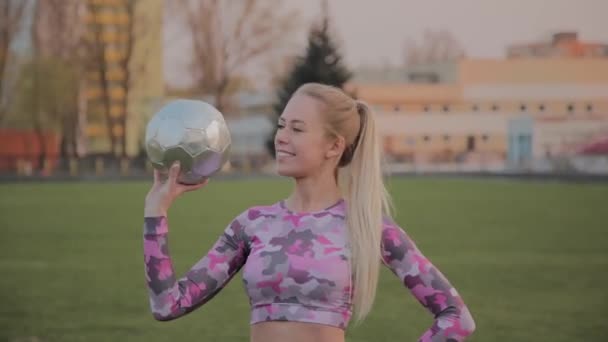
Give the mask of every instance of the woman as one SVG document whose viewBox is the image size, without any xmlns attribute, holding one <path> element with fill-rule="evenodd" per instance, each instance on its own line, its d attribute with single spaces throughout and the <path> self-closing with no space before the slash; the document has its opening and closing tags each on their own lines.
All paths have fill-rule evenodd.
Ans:
<svg viewBox="0 0 608 342">
<path fill-rule="evenodd" d="M 290 341 L 344 342 L 346 329 L 352 316 L 360 322 L 372 309 L 381 262 L 391 270 L 434 317 L 434 324 L 421 336 L 420 341 L 462 341 L 473 332 L 475 326 L 468 309 L 445 277 L 423 255 L 406 233 L 390 219 L 389 197 L 382 180 L 380 150 L 376 134 L 373 114 L 365 103 L 353 99 L 337 88 L 319 84 L 305 84 L 296 91 L 279 119 L 275 140 L 278 174 L 295 179 L 295 189 L 289 197 L 272 205 L 249 208 L 232 221 L 208 253 L 182 278 L 176 281 L 169 254 L 167 240 L 168 228 L 167 211 L 174 199 L 184 192 L 198 189 L 204 185 L 187 186 L 176 183 L 180 166 L 172 166 L 167 181 L 162 182 L 156 172 L 153 186 L 146 198 L 145 209 L 144 248 L 146 271 L 152 313 L 157 320 L 171 320 L 187 314 L 208 301 L 242 268 L 244 285 L 251 302 L 251 341 L 259 342 Z"/>
</svg>

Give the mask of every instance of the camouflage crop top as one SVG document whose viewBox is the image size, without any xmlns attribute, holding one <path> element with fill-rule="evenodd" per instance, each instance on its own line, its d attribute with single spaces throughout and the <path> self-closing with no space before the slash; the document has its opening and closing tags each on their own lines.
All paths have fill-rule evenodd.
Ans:
<svg viewBox="0 0 608 342">
<path fill-rule="evenodd" d="M 293 213 L 281 201 L 273 205 L 250 208 L 234 219 L 211 248 L 183 277 L 176 279 L 168 247 L 168 221 L 166 217 L 146 217 L 144 227 L 144 261 L 151 311 L 155 318 L 163 321 L 175 319 L 194 310 L 214 297 L 241 268 L 244 287 L 250 299 L 251 309 L 250 324 L 268 321 L 291 321 L 317 323 L 346 329 L 351 318 L 353 291 L 345 222 L 345 205 L 342 201 L 322 211 L 306 213 Z M 420 341 L 463 341 L 474 329 L 473 319 L 457 292 L 437 268 L 424 256 L 405 232 L 393 222 L 385 221 L 383 226 L 382 243 L 383 262 L 416 298 L 434 316 L 434 322 L 421 337 Z"/>
</svg>

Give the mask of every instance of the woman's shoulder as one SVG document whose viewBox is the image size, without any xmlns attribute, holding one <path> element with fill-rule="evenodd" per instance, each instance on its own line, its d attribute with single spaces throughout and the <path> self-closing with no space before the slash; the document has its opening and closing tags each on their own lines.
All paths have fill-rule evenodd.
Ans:
<svg viewBox="0 0 608 342">
<path fill-rule="evenodd" d="M 393 217 L 389 215 L 384 215 L 382 221 L 382 228 L 383 230 L 390 229 L 401 229 L 400 225 L 399 225 Z"/>
<path fill-rule="evenodd" d="M 277 202 L 276 204 L 251 206 L 247 208 L 237 215 L 230 223 L 227 228 L 229 230 L 234 234 L 239 235 L 246 239 L 248 239 L 255 235 L 259 228 L 269 221 L 275 218 L 280 214 L 280 207 Z"/>
<path fill-rule="evenodd" d="M 251 206 L 242 211 L 235 219 L 239 221 L 244 224 L 247 223 L 253 223 L 263 221 L 266 219 L 276 218 L 281 213 L 282 209 L 280 205 L 280 201 L 272 204 Z"/>
<path fill-rule="evenodd" d="M 382 239 L 394 239 L 395 236 L 399 236 L 409 238 L 409 236 L 405 228 L 400 224 L 391 216 L 384 216 L 382 224 Z"/>
</svg>

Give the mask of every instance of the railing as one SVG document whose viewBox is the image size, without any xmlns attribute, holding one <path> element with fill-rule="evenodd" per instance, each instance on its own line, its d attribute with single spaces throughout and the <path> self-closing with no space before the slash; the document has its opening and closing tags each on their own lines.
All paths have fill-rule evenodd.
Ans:
<svg viewBox="0 0 608 342">
<path fill-rule="evenodd" d="M 523 160 L 516 162 L 511 162 L 503 160 L 478 158 L 462 158 L 450 161 L 422 160 L 390 161 L 386 163 L 385 172 L 392 174 L 426 174 L 431 173 L 512 174 L 516 173 L 537 174 L 549 174 L 608 175 L 608 156 L 578 156 L 556 156 Z M 118 159 L 112 156 L 98 155 L 81 158 L 58 158 L 53 160 L 47 159 L 40 164 L 38 158 L 20 157 L 0 157 L 0 176 L 5 179 L 52 178 L 68 179 L 121 178 L 151 178 L 153 167 L 144 157 Z M 263 174 L 274 174 L 274 161 L 268 156 L 234 156 L 219 174 L 224 175 L 236 174 L 240 175 Z"/>
</svg>

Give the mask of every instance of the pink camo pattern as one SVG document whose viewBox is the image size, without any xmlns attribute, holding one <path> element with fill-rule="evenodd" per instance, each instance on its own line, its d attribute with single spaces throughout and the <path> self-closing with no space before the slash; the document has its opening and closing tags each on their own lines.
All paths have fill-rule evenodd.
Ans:
<svg viewBox="0 0 608 342">
<path fill-rule="evenodd" d="M 146 217 L 144 227 L 144 259 L 151 311 L 156 319 L 164 321 L 174 319 L 193 311 L 211 299 L 242 269 L 243 283 L 251 304 L 251 324 L 267 321 L 293 321 L 317 323 L 347 329 L 352 313 L 352 276 L 349 264 L 350 257 L 345 220 L 345 205 L 342 201 L 327 209 L 311 213 L 296 213 L 289 211 L 282 201 L 270 206 L 249 208 L 233 220 L 208 252 L 181 279 L 176 279 L 168 247 L 168 221 L 166 217 Z M 411 293 L 434 316 L 434 323 L 421 335 L 420 342 L 463 342 L 475 329 L 473 318 L 460 296 L 442 273 L 424 256 L 404 230 L 388 219 L 383 226 L 382 242 L 383 264 L 391 270 Z"/>
</svg>

